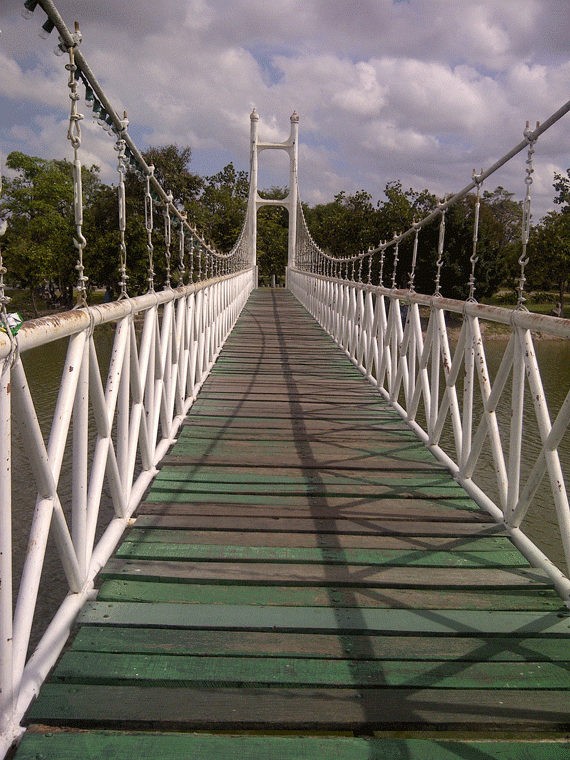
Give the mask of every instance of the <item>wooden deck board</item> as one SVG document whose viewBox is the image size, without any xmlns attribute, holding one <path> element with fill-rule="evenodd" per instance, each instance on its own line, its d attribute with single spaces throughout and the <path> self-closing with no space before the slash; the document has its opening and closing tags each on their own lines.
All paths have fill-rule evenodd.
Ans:
<svg viewBox="0 0 570 760">
<path fill-rule="evenodd" d="M 187 760 L 194 757 L 203 760 L 215 760 L 267 758 L 271 760 L 370 760 L 374 758 L 385 760 L 452 760 L 459 757 L 463 760 L 566 760 L 570 747 L 566 742 L 538 741 L 530 742 L 464 741 L 407 739 L 394 739 L 333 737 L 223 736 L 183 733 L 131 733 L 89 732 L 70 734 L 50 734 L 29 733 L 24 740 L 18 754 L 19 760 L 78 760 L 96 760 L 102 757 L 111 757 L 115 760 L 133 760 L 137 758 L 160 758 L 164 760 Z"/>
<path fill-rule="evenodd" d="M 126 756 L 284 758 L 405 757 L 411 760 L 566 758 L 569 744 L 554 742 L 435 742 L 418 738 L 434 730 L 455 731 L 459 737 L 483 731 L 511 731 L 519 741 L 535 730 L 561 739 L 569 729 L 570 617 L 545 572 L 531 567 L 513 547 L 505 531 L 474 503 L 289 294 L 283 291 L 256 291 L 246 306 L 137 514 L 135 524 L 102 572 L 99 597 L 80 612 L 76 637 L 26 717 L 26 722 L 64 728 L 64 733 L 27 735 L 17 759 Z M 412 739 L 298 738 L 299 733 L 387 732 L 410 731 Z M 285 737 L 213 736 L 214 731 L 282 731 Z"/>
<path fill-rule="evenodd" d="M 361 689 L 331 689 L 198 687 L 154 687 L 151 694 L 146 686 L 114 686 L 46 683 L 43 687 L 41 697 L 32 705 L 27 718 L 28 722 L 89 728 L 128 728 L 134 724 L 138 727 L 157 730 L 274 730 L 300 732 L 315 731 L 353 731 L 374 730 L 388 726 L 393 730 L 418 730 L 426 727 L 453 730 L 469 728 L 518 729 L 522 732 L 547 729 L 559 732 L 568 731 L 568 690 L 464 689 L 444 690 L 392 687 Z"/>
</svg>

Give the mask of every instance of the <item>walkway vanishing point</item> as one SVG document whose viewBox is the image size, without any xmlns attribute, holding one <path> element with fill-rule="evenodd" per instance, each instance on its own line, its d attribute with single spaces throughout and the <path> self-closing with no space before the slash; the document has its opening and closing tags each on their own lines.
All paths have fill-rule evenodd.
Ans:
<svg viewBox="0 0 570 760">
<path fill-rule="evenodd" d="M 498 526 L 474 504 L 287 291 L 259 289 L 253 293 L 138 514 L 132 529 L 102 573 L 99 596 L 81 612 L 75 637 L 27 714 L 28 730 L 16 755 L 19 760 L 34 758 L 297 758 L 508 759 L 568 758 L 569 703 L 570 617 L 542 570 L 531 568 Z"/>
</svg>

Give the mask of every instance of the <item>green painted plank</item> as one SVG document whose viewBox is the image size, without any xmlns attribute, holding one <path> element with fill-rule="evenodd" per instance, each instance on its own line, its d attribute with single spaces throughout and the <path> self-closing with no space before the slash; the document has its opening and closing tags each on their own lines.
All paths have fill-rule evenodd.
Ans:
<svg viewBox="0 0 570 760">
<path fill-rule="evenodd" d="M 226 442 L 220 439 L 212 440 L 179 438 L 174 450 L 177 456 L 201 455 L 214 452 L 218 455 L 240 453 L 244 455 L 262 454 L 268 452 L 284 455 L 294 453 L 309 457 L 326 459 L 352 456 L 356 460 L 366 458 L 405 460 L 419 461 L 424 459 L 442 467 L 427 448 L 417 441 L 384 440 L 373 443 L 357 440 L 350 441 L 344 440 L 341 445 L 328 441 L 315 441 L 297 440 L 293 443 L 286 441 L 265 439 L 261 441 L 253 441 L 243 440 L 240 447 L 235 441 Z"/>
<path fill-rule="evenodd" d="M 189 476 L 192 466 L 185 469 L 172 467 L 162 470 L 152 484 L 148 498 L 155 501 L 163 499 L 170 489 L 172 493 L 172 501 L 178 501 L 184 494 L 219 493 L 260 495 L 273 493 L 283 496 L 317 496 L 331 498 L 359 498 L 367 497 L 380 500 L 384 497 L 398 497 L 403 500 L 408 498 L 435 497 L 448 497 L 460 494 L 452 487 L 431 486 L 427 484 L 418 484 L 402 482 L 398 484 L 369 484 L 339 485 L 315 482 L 303 484 L 285 483 L 281 484 L 277 474 L 274 481 L 263 484 L 247 483 L 213 483 L 194 481 Z M 377 512 L 381 512 L 381 503 Z"/>
<path fill-rule="evenodd" d="M 398 661 L 342 660 L 271 658 L 210 657 L 205 656 L 153 655 L 95 653 L 70 651 L 64 654 L 49 681 L 56 683 L 87 683 L 125 685 L 130 682 L 139 682 L 148 686 L 223 686 L 228 687 L 257 686 L 268 688 L 300 687 L 305 688 L 371 688 L 379 686 L 409 687 L 443 689 L 568 689 L 570 685 L 569 662 L 494 662 L 490 663 Z"/>
<path fill-rule="evenodd" d="M 568 636 L 570 629 L 570 613 L 505 611 L 373 609 L 302 607 L 261 607 L 230 605 L 203 605 L 156 603 L 144 604 L 125 602 L 95 602 L 86 603 L 79 614 L 78 622 L 83 624 L 138 625 L 161 625 L 165 627 L 270 630 L 333 632 L 337 631 L 399 634 L 404 633 L 434 635 L 455 635 L 474 634 L 517 636 L 542 635 Z"/>
<path fill-rule="evenodd" d="M 518 760 L 566 760 L 570 754 L 570 747 L 567 741 L 537 741 L 481 742 L 438 740 L 375 738 L 322 737 L 230 736 L 180 733 L 115 733 L 111 732 L 59 733 L 28 733 L 24 736 L 15 760 L 78 760 L 97 760 L 111 757 L 115 760 L 145 760 L 150 757 L 165 760 L 187 760 L 192 757 L 201 760 L 227 760 L 232 757 L 244 760 Z"/>
<path fill-rule="evenodd" d="M 33 703 L 24 720 L 26 724 L 37 722 L 49 725 L 115 728 L 135 722 L 139 729 L 165 727 L 169 730 L 288 730 L 305 731 L 371 730 L 416 728 L 446 730 L 464 728 L 502 728 L 526 732 L 537 730 L 561 732 L 570 729 L 567 690 L 516 691 L 478 689 L 445 691 L 416 688 L 376 688 L 360 690 L 309 689 L 205 688 L 155 687 L 151 699 L 147 688 L 139 686 L 118 686 L 45 684 L 37 700 Z"/>
<path fill-rule="evenodd" d="M 218 544 L 239 546 L 243 545 L 250 546 L 285 547 L 289 546 L 340 549 L 384 549 L 463 552 L 468 551 L 498 552 L 511 550 L 514 546 L 508 536 L 502 535 L 455 537 L 431 537 L 380 535 L 337 535 L 313 533 L 281 533 L 256 531 L 253 537 L 250 532 L 233 532 L 182 530 L 171 530 L 134 527 L 127 532 L 126 539 L 134 543 Z"/>
<path fill-rule="evenodd" d="M 340 417 L 323 420 L 311 419 L 309 428 L 307 420 L 284 417 L 266 419 L 262 430 L 267 432 L 275 430 L 290 430 L 315 435 L 328 431 L 339 432 L 346 431 L 357 434 L 364 432 L 404 431 L 401 418 L 394 414 L 387 414 L 373 420 L 360 419 L 344 420 Z M 221 419 L 219 415 L 211 415 L 204 414 L 194 417 L 191 409 L 187 418 L 181 424 L 181 435 L 185 435 L 188 427 L 190 434 L 193 427 L 208 427 L 216 429 L 221 427 L 225 430 L 251 429 L 256 427 L 257 418 L 242 416 Z"/>
<path fill-rule="evenodd" d="M 358 489 L 377 489 L 379 498 L 391 488 L 397 495 L 416 492 L 429 496 L 431 491 L 441 493 L 441 497 L 470 501 L 463 488 L 456 483 L 449 473 L 442 471 L 426 473 L 399 473 L 395 476 L 356 473 L 352 476 L 345 471 L 332 468 L 321 473 L 306 472 L 303 468 L 280 468 L 276 462 L 272 467 L 260 468 L 252 472 L 238 466 L 214 469 L 207 468 L 185 471 L 178 468 L 162 468 L 156 476 L 156 481 L 166 480 L 192 484 L 202 482 L 207 483 L 216 482 L 236 484 L 242 483 L 259 485 L 281 483 L 284 487 L 289 486 L 315 487 L 328 486 L 344 487 L 345 491 L 358 493 Z"/>
<path fill-rule="evenodd" d="M 508 551 L 465 551 L 459 552 L 399 550 L 378 549 L 374 550 L 358 549 L 276 547 L 241 546 L 135 542 L 126 539 L 116 553 L 117 557 L 163 560 L 214 561 L 267 562 L 336 565 L 355 565 L 403 567 L 407 566 L 430 567 L 530 567 L 528 562 L 516 548 Z"/>
<path fill-rule="evenodd" d="M 424 456 L 420 451 L 416 457 L 401 459 L 397 457 L 377 456 L 353 457 L 350 453 L 332 452 L 329 457 L 313 458 L 312 453 L 273 451 L 269 446 L 265 454 L 238 450 L 234 451 L 218 452 L 215 448 L 209 452 L 198 452 L 190 454 L 180 454 L 175 452 L 164 457 L 163 461 L 164 467 L 191 467 L 196 465 L 207 466 L 223 466 L 227 464 L 253 468 L 270 466 L 278 457 L 281 467 L 302 467 L 308 470 L 316 470 L 329 467 L 334 468 L 344 468 L 351 471 L 396 472 L 422 471 L 427 472 L 444 470 L 442 464 L 432 461 L 424 461 Z"/>
<path fill-rule="evenodd" d="M 373 608 L 403 608 L 426 609 L 438 607 L 445 609 L 477 609 L 530 611 L 535 610 L 563 610 L 561 599 L 553 590 L 535 591 L 524 589 L 508 595 L 505 591 L 456 591 L 443 594 L 439 590 L 425 589 L 384 589 L 381 595 L 371 593 L 367 589 L 347 588 L 253 586 L 169 583 L 147 581 L 111 579 L 103 582 L 97 597 L 98 601 L 163 602 L 180 603 L 256 605 L 318 606 Z"/>
<path fill-rule="evenodd" d="M 164 512 L 164 503 L 195 504 L 217 503 L 268 507 L 305 507 L 305 513 L 308 518 L 312 507 L 328 507 L 333 515 L 339 510 L 358 505 L 376 506 L 375 514 L 386 519 L 396 520 L 413 518 L 408 504 L 410 500 L 421 500 L 422 494 L 416 491 L 410 492 L 402 488 L 399 494 L 400 501 L 393 498 L 395 489 L 387 489 L 385 494 L 379 493 L 377 498 L 373 492 L 367 494 L 338 494 L 333 489 L 332 494 L 325 489 L 314 489 L 307 492 L 293 489 L 280 492 L 278 488 L 260 488 L 244 485 L 233 490 L 229 487 L 204 487 L 197 491 L 185 490 L 178 496 L 175 484 L 156 483 L 149 495 L 149 504 L 162 502 L 161 512 Z M 424 505 L 422 519 L 435 521 L 448 519 L 484 522 L 489 523 L 493 522 L 490 515 L 481 511 L 462 515 L 460 511 L 446 514 L 437 510 L 437 500 L 449 501 L 442 493 L 437 490 L 435 494 L 427 496 L 425 501 L 434 504 L 435 509 L 428 512 L 428 505 Z M 386 505 L 382 504 L 385 497 L 389 500 Z M 140 508 L 144 511 L 144 502 Z M 398 502 L 402 508 L 397 507 Z"/>
<path fill-rule="evenodd" d="M 261 430 L 249 427 L 192 425 L 183 428 L 178 439 L 180 443 L 188 444 L 198 441 L 219 441 L 226 444 L 237 441 L 260 443 L 267 441 L 282 445 L 292 445 L 302 440 L 303 444 L 324 443 L 330 444 L 334 442 L 356 444 L 362 441 L 364 435 L 370 438 L 370 431 L 332 429 L 303 431 L 301 439 L 301 432 L 291 426 Z M 380 432 L 384 441 L 395 444 L 410 441 L 413 435 L 393 428 L 383 428 Z"/>
<path fill-rule="evenodd" d="M 478 636 L 381 636 L 370 634 L 344 634 L 294 633 L 222 630 L 206 630 L 89 625 L 80 627 L 71 647 L 76 651 L 152 654 L 200 655 L 206 653 L 211 657 L 226 656 L 311 658 L 316 659 L 360 659 L 438 661 L 452 660 L 474 662 L 485 660 L 498 662 L 553 661 L 567 662 L 569 658 L 568 641 L 563 637 L 508 637 Z"/>
<path fill-rule="evenodd" d="M 457 588 L 472 589 L 484 588 L 551 587 L 551 582 L 544 571 L 534 568 L 464 568 L 352 566 L 283 564 L 258 562 L 254 563 L 230 562 L 181 562 L 111 558 L 100 573 L 102 577 L 121 577 L 130 576 L 141 579 L 161 579 L 167 582 L 218 583 L 232 583 L 236 584 L 313 586 L 334 585 L 367 588 L 413 588 L 426 587 L 444 590 Z"/>
<path fill-rule="evenodd" d="M 342 451 L 334 447 L 318 450 L 312 445 L 295 450 L 296 447 L 285 449 L 268 444 L 257 451 L 250 451 L 246 442 L 225 449 L 208 443 L 200 449 L 188 448 L 179 448 L 163 458 L 164 467 L 201 465 L 216 466 L 227 465 L 245 467 L 270 467 L 278 459 L 281 468 L 294 467 L 302 467 L 308 470 L 328 468 L 344 468 L 352 471 L 369 470 L 376 472 L 387 471 L 391 472 L 408 471 L 419 472 L 444 471 L 444 466 L 429 456 L 429 452 L 419 450 L 406 456 L 366 454 L 360 455 L 356 452 L 348 450 Z"/>
</svg>

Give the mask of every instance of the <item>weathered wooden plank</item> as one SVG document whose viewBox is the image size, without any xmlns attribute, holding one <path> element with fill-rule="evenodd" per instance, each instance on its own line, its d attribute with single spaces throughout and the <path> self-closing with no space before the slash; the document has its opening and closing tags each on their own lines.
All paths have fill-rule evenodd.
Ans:
<svg viewBox="0 0 570 760">
<path fill-rule="evenodd" d="M 220 545 L 268 547 L 327 548 L 339 550 L 350 549 L 382 549 L 414 551 L 449 551 L 453 552 L 474 551 L 483 551 L 488 552 L 512 550 L 513 546 L 507 535 L 456 537 L 430 537 L 379 535 L 338 535 L 311 533 L 281 533 L 256 531 L 254 536 L 251 532 L 171 530 L 134 527 L 127 533 L 127 540 L 136 543 L 155 543 Z"/>
<path fill-rule="evenodd" d="M 504 635 L 513 637 L 534 635 L 567 636 L 570 629 L 570 619 L 567 614 L 551 612 L 467 610 L 350 609 L 344 608 L 283 607 L 273 606 L 244 608 L 238 605 L 194 605 L 159 603 L 145 604 L 126 602 L 95 602 L 86 603 L 77 620 L 83 624 L 131 625 L 194 628 L 265 630 L 276 630 L 296 632 L 354 632 L 384 634 L 467 635 Z"/>
<path fill-rule="evenodd" d="M 292 443 L 285 441 L 251 441 L 229 442 L 218 439 L 210 440 L 184 438 L 179 440 L 174 452 L 164 458 L 163 465 L 191 465 L 199 461 L 203 463 L 227 463 L 234 466 L 271 467 L 278 460 L 280 468 L 293 467 L 306 469 L 323 468 L 341 468 L 397 471 L 401 470 L 424 471 L 437 470 L 448 473 L 443 465 L 434 458 L 428 450 L 416 441 L 385 441 L 370 445 L 363 441 L 323 442 L 298 440 Z"/>
<path fill-rule="evenodd" d="M 105 626 L 82 626 L 73 642 L 72 650 L 123 653 L 197 655 L 206 652 L 212 657 L 224 656 L 317 658 L 330 659 L 363 659 L 436 661 L 455 660 L 478 662 L 485 658 L 490 661 L 518 662 L 527 660 L 537 662 L 545 660 L 566 662 L 568 658 L 568 643 L 564 637 L 494 637 L 490 635 L 480 636 L 379 636 L 371 634 L 336 634 L 267 632 L 230 630 L 219 631 L 190 629 Z"/>
<path fill-rule="evenodd" d="M 164 502 L 144 505 L 140 508 L 146 513 L 138 516 L 134 525 L 141 527 L 153 526 L 168 529 L 182 528 L 200 530 L 238 531 L 249 532 L 263 531 L 280 533 L 284 532 L 357 535 L 432 536 L 448 536 L 453 537 L 481 535 L 484 530 L 486 536 L 504 532 L 500 525 L 473 520 L 459 521 L 453 517 L 446 521 L 440 517 L 431 521 L 398 519 L 320 518 L 273 517 L 256 515 L 251 513 L 241 517 L 222 516 L 218 517 L 205 509 L 212 506 L 216 508 L 218 504 L 174 504 Z M 242 509 L 241 505 L 238 511 L 241 515 Z"/>
<path fill-rule="evenodd" d="M 329 444 L 335 442 L 340 445 L 347 443 L 357 443 L 362 440 L 368 442 L 370 438 L 370 430 L 344 428 L 328 426 L 323 430 L 300 428 L 292 425 L 286 426 L 259 429 L 248 426 L 222 425 L 219 420 L 217 425 L 203 425 L 194 424 L 183 427 L 179 437 L 179 441 L 193 441 L 201 440 L 218 441 L 226 443 L 233 441 L 248 441 L 257 442 L 268 441 L 282 445 L 295 443 L 301 441 L 305 443 L 325 442 Z M 378 430 L 386 441 L 412 441 L 412 433 L 398 429 L 396 425 L 383 424 Z"/>
<path fill-rule="evenodd" d="M 361 420 L 365 418 L 378 421 L 385 417 L 376 402 L 352 404 L 348 404 L 340 411 L 338 405 L 324 402 L 300 402 L 292 404 L 287 401 L 275 401 L 264 403 L 253 401 L 235 402 L 198 397 L 201 399 L 194 402 L 192 413 L 196 418 L 205 413 L 209 416 L 221 415 L 225 417 L 238 416 L 244 416 L 263 419 L 267 417 L 284 417 L 288 419 L 304 419 L 308 421 L 315 419 L 325 419 Z"/>
<path fill-rule="evenodd" d="M 213 658 L 197 656 L 95 653 L 71 651 L 64 654 L 50 679 L 52 683 L 87 683 L 124 685 L 139 682 L 148 686 L 223 686 L 233 688 L 252 686 L 271 688 L 301 687 L 306 688 L 368 688 L 383 686 L 443 689 L 510 689 L 525 690 L 562 689 L 567 685 L 569 662 L 491 662 L 423 661 L 339 660 L 277 658 L 221 657 Z"/>
<path fill-rule="evenodd" d="M 177 508 L 176 504 L 180 505 L 179 512 L 188 511 L 192 513 L 194 505 L 206 504 L 235 505 L 235 513 L 239 515 L 243 504 L 251 507 L 260 506 L 275 513 L 280 513 L 282 507 L 294 505 L 305 507 L 305 516 L 310 519 L 313 508 L 320 507 L 330 507 L 330 514 L 335 515 L 338 511 L 356 503 L 367 504 L 377 503 L 379 508 L 377 512 L 381 519 L 393 520 L 462 521 L 489 523 L 493 520 L 486 512 L 474 512 L 452 511 L 446 508 L 438 510 L 435 502 L 433 512 L 416 504 L 407 508 L 408 500 L 421 499 L 422 495 L 420 491 L 401 489 L 401 509 L 395 508 L 382 510 L 382 494 L 377 499 L 370 490 L 368 495 L 351 494 L 339 495 L 337 489 L 332 488 L 332 494 L 321 488 L 311 489 L 309 493 L 303 494 L 301 488 L 284 489 L 283 493 L 268 485 L 256 490 L 254 486 L 246 484 L 240 488 L 239 484 L 221 484 L 219 490 L 204 484 L 197 490 L 183 490 L 178 487 L 178 482 L 173 480 L 170 489 L 167 482 L 157 483 L 151 490 L 148 512 L 152 512 L 155 508 L 164 511 L 164 503 L 169 503 L 174 514 Z M 433 489 L 435 493 L 429 495 L 429 499 L 446 501 L 446 496 L 439 490 Z M 396 489 L 390 487 L 385 490 L 385 496 L 397 496 Z M 142 504 L 141 508 L 144 512 L 147 508 Z"/>
<path fill-rule="evenodd" d="M 345 470 L 328 468 L 319 473 L 307 472 L 302 466 L 295 469 L 281 469 L 276 462 L 273 467 L 259 468 L 252 471 L 242 467 L 229 465 L 215 471 L 211 468 L 188 468 L 187 472 L 177 468 L 163 468 L 156 477 L 159 482 L 164 480 L 193 483 L 203 482 L 212 483 L 252 483 L 259 487 L 265 483 L 273 484 L 281 482 L 283 486 L 298 485 L 304 487 L 330 485 L 344 488 L 339 495 L 344 495 L 352 489 L 358 494 L 358 487 L 379 489 L 379 498 L 390 489 L 394 489 L 394 495 L 419 493 L 419 498 L 432 495 L 430 491 L 443 498 L 456 498 L 470 501 L 461 487 L 445 471 L 429 473 L 397 473 L 392 477 L 386 474 L 362 473 L 347 474 Z"/>
<path fill-rule="evenodd" d="M 205 449 L 190 454 L 178 453 L 167 455 L 162 460 L 164 467 L 179 467 L 188 468 L 196 465 L 205 466 L 218 466 L 230 463 L 234 465 L 251 468 L 260 467 L 269 467 L 277 458 L 282 468 L 298 468 L 302 466 L 305 470 L 316 470 L 324 468 L 344 468 L 351 471 L 393 472 L 397 471 L 412 472 L 422 471 L 427 472 L 445 470 L 441 463 L 425 460 L 423 451 L 407 459 L 386 456 L 370 455 L 358 457 L 349 452 L 337 452 L 336 456 L 332 455 L 328 458 L 321 456 L 314 458 L 312 452 L 275 450 L 270 445 L 265 452 L 250 451 L 243 445 L 236 444 L 235 451 L 220 452 L 216 446 L 211 450 Z"/>
<path fill-rule="evenodd" d="M 262 429 L 258 427 L 256 418 L 244 416 L 225 417 L 218 415 L 201 414 L 200 416 L 190 416 L 181 424 L 181 435 L 190 435 L 194 428 L 213 428 L 217 430 L 222 429 L 226 431 L 239 430 L 245 435 L 250 431 L 259 432 L 281 430 L 291 430 L 297 434 L 316 435 L 331 432 L 340 434 L 345 433 L 349 436 L 353 434 L 371 433 L 389 431 L 403 432 L 401 424 L 401 420 L 388 416 L 369 421 L 360 419 L 348 421 L 340 419 L 312 419 L 309 426 L 303 419 L 291 419 L 285 416 L 265 418 Z"/>
<path fill-rule="evenodd" d="M 317 495 L 340 498 L 357 497 L 372 497 L 381 501 L 385 497 L 396 497 L 403 500 L 410 498 L 420 499 L 424 497 L 445 499 L 463 495 L 452 482 L 438 481 L 439 472 L 427 473 L 422 477 L 422 473 L 401 472 L 399 480 L 386 476 L 384 481 L 372 472 L 370 482 L 358 482 L 356 474 L 352 484 L 344 483 L 337 478 L 327 477 L 317 469 L 307 468 L 304 480 L 286 482 L 286 470 L 278 470 L 271 479 L 262 480 L 264 473 L 260 471 L 260 476 L 256 483 L 254 474 L 245 466 L 242 472 L 244 477 L 240 482 L 238 469 L 231 477 L 217 479 L 218 471 L 213 471 L 209 480 L 194 476 L 207 474 L 208 466 L 202 467 L 197 464 L 185 468 L 177 467 L 165 467 L 159 472 L 150 489 L 149 499 L 157 501 L 160 494 L 170 490 L 172 494 L 170 501 L 180 501 L 183 493 L 217 492 L 248 493 L 254 496 L 266 493 L 288 494 L 296 496 Z M 382 505 L 378 503 L 379 511 Z"/>
<path fill-rule="evenodd" d="M 219 468 L 217 472 L 208 467 L 203 470 L 190 468 L 186 473 L 178 468 L 163 468 L 156 477 L 160 480 L 170 479 L 179 481 L 198 482 L 202 480 L 206 482 L 250 482 L 258 484 L 282 481 L 284 484 L 317 485 L 326 484 L 354 487 L 358 486 L 396 489 L 397 493 L 418 490 L 427 492 L 420 495 L 430 495 L 429 488 L 446 498 L 459 498 L 468 499 L 464 490 L 453 479 L 447 471 L 428 473 L 396 473 L 393 477 L 384 473 L 376 475 L 372 473 L 355 473 L 349 476 L 344 469 L 326 468 L 321 473 L 307 472 L 302 466 L 295 469 L 281 468 L 276 461 L 273 466 L 258 469 L 248 472 L 245 468 L 230 465 Z"/>
<path fill-rule="evenodd" d="M 45 684 L 40 695 L 26 716 L 26 724 L 38 722 L 48 725 L 119 728 L 135 721 L 139 727 L 170 729 L 243 730 L 328 730 L 371 730 L 417 728 L 441 730 L 474 727 L 517 729 L 524 733 L 535 730 L 560 732 L 570 729 L 566 690 L 524 691 L 511 690 L 463 689 L 445 691 L 416 688 L 376 688 L 360 690 L 346 689 L 313 689 L 203 688 L 155 687 L 150 698 L 147 687 Z"/>
<path fill-rule="evenodd" d="M 441 522 L 454 521 L 458 523 L 467 521 L 476 523 L 485 534 L 506 535 L 504 527 L 493 522 L 488 514 L 475 507 L 474 503 L 453 499 L 389 499 L 344 498 L 332 497 L 321 500 L 318 496 L 308 497 L 302 501 L 296 497 L 277 500 L 268 493 L 256 500 L 247 501 L 247 495 L 243 495 L 242 504 L 214 503 L 202 500 L 197 497 L 188 499 L 189 510 L 192 515 L 211 515 L 212 517 L 235 516 L 244 517 L 303 518 L 307 520 L 323 519 L 334 520 L 359 520 L 364 523 L 369 521 L 386 520 Z M 165 502 L 148 500 L 139 507 L 140 511 L 149 514 L 165 510 Z M 173 510 L 181 511 L 183 502 L 172 504 Z"/>
<path fill-rule="evenodd" d="M 387 588 L 426 587 L 447 589 L 462 588 L 487 588 L 534 587 L 537 583 L 550 588 L 550 582 L 545 572 L 537 569 L 434 568 L 386 567 L 282 564 L 270 563 L 206 562 L 180 562 L 111 558 L 101 571 L 102 577 L 118 577 L 131 576 L 148 579 L 158 579 L 194 582 L 278 585 L 337 585 L 366 588 Z"/>
<path fill-rule="evenodd" d="M 528 561 L 515 549 L 491 552 L 466 550 L 462 552 L 453 552 L 417 550 L 361 549 L 341 549 L 328 547 L 312 548 L 243 546 L 136 542 L 126 539 L 116 553 L 117 557 L 144 559 L 186 561 L 194 562 L 209 561 L 269 562 L 307 564 L 396 567 L 486 567 L 529 567 Z"/>
<path fill-rule="evenodd" d="M 315 587 L 235 585 L 155 582 L 124 579 L 109 579 L 102 584 L 97 597 L 98 601 L 158 602 L 203 604 L 318 606 L 370 608 L 442 609 L 532 610 L 564 611 L 560 597 L 552 590 L 517 589 L 517 593 L 509 593 L 504 590 L 486 589 L 477 591 L 460 589 L 446 594 L 434 589 L 401 589 L 385 588 L 380 591 L 359 588 Z"/>
<path fill-rule="evenodd" d="M 399 495 L 393 487 L 387 487 L 384 494 L 377 497 L 368 489 L 369 493 L 340 494 L 340 490 L 332 487 L 328 493 L 326 489 L 316 487 L 303 495 L 302 488 L 293 484 L 282 492 L 268 484 L 262 485 L 256 490 L 255 484 L 221 483 L 219 490 L 215 490 L 215 483 L 198 485 L 199 491 L 185 490 L 179 494 L 179 481 L 173 480 L 169 488 L 168 480 L 157 482 L 147 503 L 149 512 L 154 509 L 153 504 L 159 508 L 166 502 L 173 504 L 206 505 L 216 502 L 221 506 L 236 504 L 235 514 L 240 514 L 242 507 L 256 509 L 260 514 L 264 510 L 270 510 L 273 515 L 288 514 L 296 508 L 303 510 L 306 517 L 311 517 L 313 509 L 329 509 L 329 515 L 333 517 L 343 511 L 350 518 L 350 507 L 372 508 L 376 504 L 375 518 L 393 520 L 415 518 L 436 521 L 454 520 L 460 523 L 464 520 L 489 523 L 493 520 L 487 512 L 473 510 L 455 509 L 442 491 L 436 490 L 435 494 L 426 496 L 420 492 L 402 488 Z M 402 509 L 397 509 L 398 497 Z M 143 512 L 147 508 L 141 505 Z"/>
<path fill-rule="evenodd" d="M 263 441 L 249 440 L 244 440 L 241 447 L 237 447 L 235 441 L 225 441 L 218 436 L 205 440 L 185 435 L 179 438 L 176 447 L 176 453 L 197 453 L 214 449 L 220 452 L 233 452 L 238 448 L 253 453 L 259 453 L 269 448 L 273 451 L 286 453 L 297 448 L 306 449 L 308 454 L 318 457 L 330 458 L 333 453 L 339 449 L 343 452 L 349 452 L 356 456 L 392 456 L 409 457 L 413 460 L 420 455 L 427 461 L 435 461 L 433 455 L 417 440 L 413 440 L 408 436 L 404 439 L 396 437 L 391 438 L 387 437 L 380 441 L 371 441 L 364 437 L 350 440 L 343 437 L 338 440 L 329 441 L 328 437 L 322 440 L 310 441 L 300 438 L 291 441 L 275 440 L 267 436 Z"/>
<path fill-rule="evenodd" d="M 159 758 L 163 760 L 187 760 L 192 757 L 201 760 L 226 760 L 231 757 L 246 760 L 348 760 L 369 760 L 373 758 L 417 760 L 540 760 L 567 760 L 570 747 L 565 741 L 468 742 L 464 741 L 376 738 L 321 737 L 231 736 L 178 733 L 119 733 L 114 732 L 56 733 L 33 733 L 27 732 L 17 753 L 18 760 L 78 760 L 97 760 L 104 757 L 111 757 L 115 760 L 134 760 L 138 758 Z"/>
</svg>

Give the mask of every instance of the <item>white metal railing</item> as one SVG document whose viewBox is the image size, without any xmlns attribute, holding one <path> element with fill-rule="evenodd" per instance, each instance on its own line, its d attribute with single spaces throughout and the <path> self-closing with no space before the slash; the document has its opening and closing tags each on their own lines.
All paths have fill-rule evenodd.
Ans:
<svg viewBox="0 0 570 760">
<path fill-rule="evenodd" d="M 18 723 L 59 654 L 79 609 L 93 594 L 95 576 L 111 554 L 147 486 L 157 472 L 157 464 L 173 442 L 180 425 L 255 284 L 255 268 L 234 274 L 96 307 L 84 308 L 26 323 L 19 332 L 17 344 L 0 333 L 0 359 L 3 363 L 0 385 L 0 574 L 0 697 L 1 757 L 22 731 Z M 19 429 L 37 492 L 27 550 L 13 615 L 11 459 L 12 426 Z M 44 441 L 20 354 L 56 339 L 69 341 L 48 443 Z M 50 529 L 53 536 L 69 592 L 30 659 L 25 662 Z M 103 383 L 93 334 L 102 324 L 116 324 L 114 343 L 106 383 Z M 71 501 L 67 504 L 59 489 L 60 474 L 68 437 L 71 450 Z M 94 537 L 101 528 L 100 504 L 104 484 L 110 492 L 114 512 L 98 541 Z M 88 454 L 90 427 L 93 431 L 94 449 Z"/>
<path fill-rule="evenodd" d="M 546 569 L 563 599 L 570 607 L 570 581 L 530 539 L 521 527 L 531 510 L 539 508 L 536 492 L 543 480 L 548 479 L 548 492 L 556 514 L 567 571 L 570 566 L 570 512 L 567 490 L 558 448 L 570 422 L 570 388 L 552 421 L 535 352 L 532 331 L 570 340 L 570 320 L 532 314 L 524 310 L 511 310 L 337 279 L 292 269 L 288 273 L 289 288 L 383 396 L 393 406 L 439 460 L 447 465 L 456 479 L 476 501 L 507 527 L 514 541 L 532 563 Z M 499 367 L 493 380 L 488 367 L 481 320 L 504 325 L 509 338 Z M 484 446 L 490 449 L 497 495 L 494 501 L 474 480 Z M 524 429 L 532 423 L 541 442 L 528 473 L 520 472 Z M 510 424 L 499 423 L 497 408 L 507 398 L 510 408 Z M 455 314 L 463 319 L 458 334 L 450 336 L 446 316 Z M 443 437 L 446 426 L 452 433 Z"/>
</svg>

